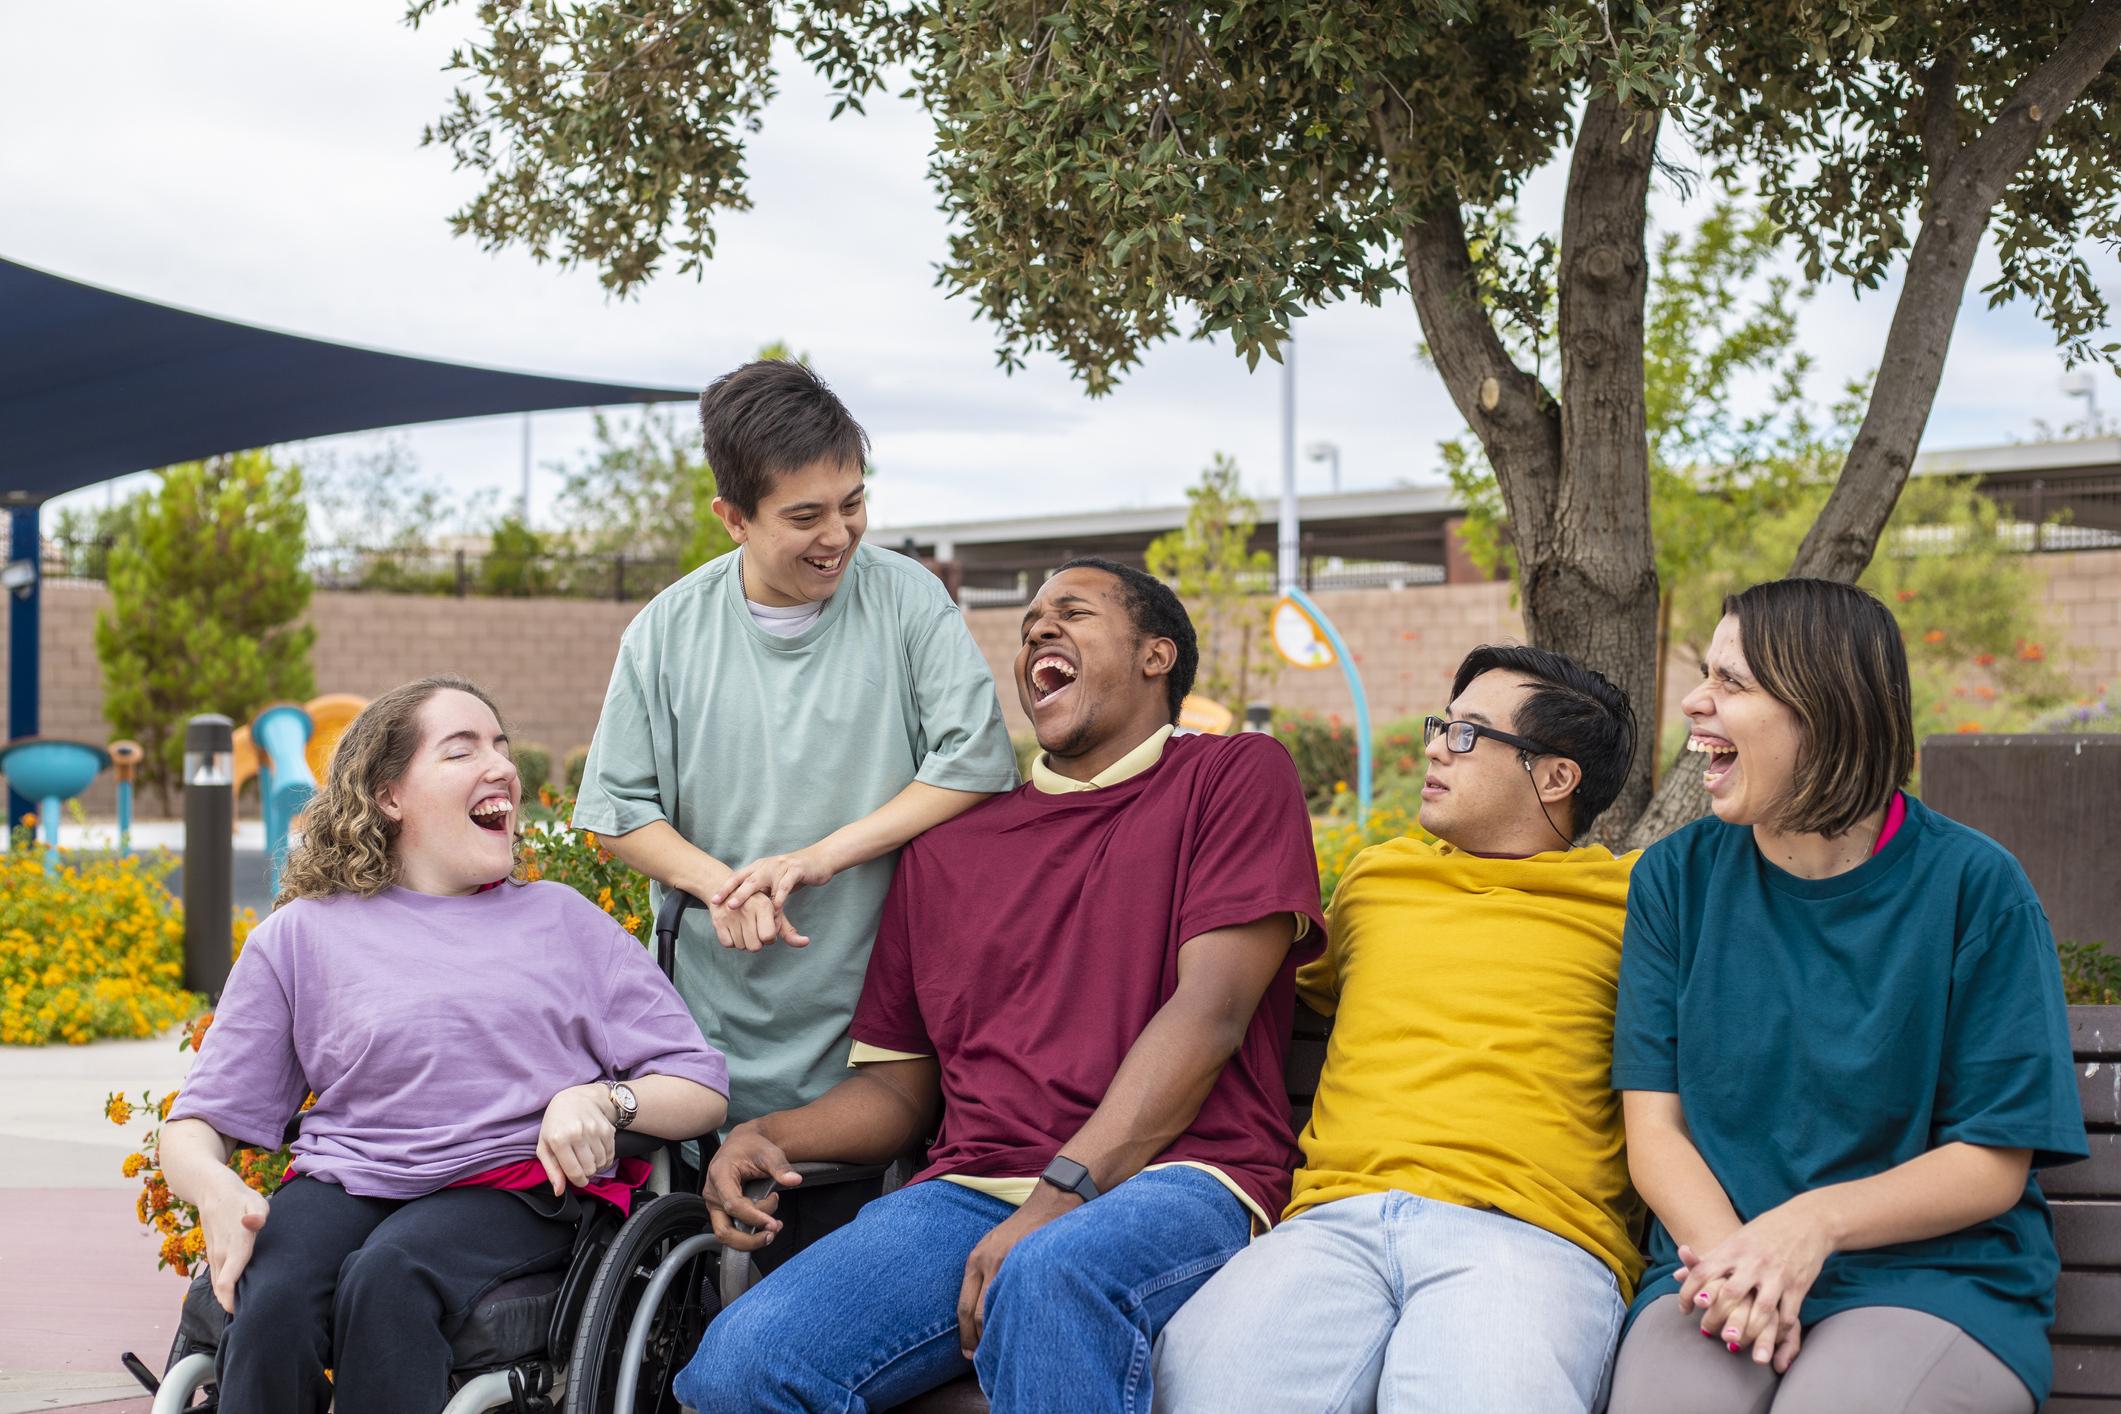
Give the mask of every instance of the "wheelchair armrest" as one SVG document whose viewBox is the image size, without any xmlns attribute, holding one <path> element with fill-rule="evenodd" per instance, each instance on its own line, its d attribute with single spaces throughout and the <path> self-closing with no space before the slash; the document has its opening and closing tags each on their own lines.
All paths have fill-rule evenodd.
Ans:
<svg viewBox="0 0 2121 1414">
<path fill-rule="evenodd" d="M 802 1192 L 837 1184 L 879 1178 L 892 1166 L 888 1163 L 852 1165 L 821 1161 L 806 1161 L 792 1164 L 791 1168 L 803 1178 Z M 743 1190 L 747 1199 L 756 1203 L 780 1190 L 780 1185 L 771 1178 L 759 1178 L 745 1184 Z M 756 1230 L 739 1222 L 738 1227 L 748 1233 Z"/>
</svg>

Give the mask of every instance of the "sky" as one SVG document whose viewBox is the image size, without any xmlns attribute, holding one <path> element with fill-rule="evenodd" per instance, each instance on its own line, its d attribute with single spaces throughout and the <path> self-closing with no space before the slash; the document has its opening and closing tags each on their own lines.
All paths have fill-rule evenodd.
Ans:
<svg viewBox="0 0 2121 1414">
<path fill-rule="evenodd" d="M 754 210 L 718 217 L 718 254 L 701 279 L 666 271 L 634 299 L 609 298 L 592 271 L 537 264 L 519 250 L 485 251 L 446 223 L 476 184 L 419 137 L 457 85 L 441 64 L 473 24 L 473 6 L 456 6 L 414 32 L 397 0 L 291 5 L 275 0 L 104 0 L 91 38 L 71 7 L 0 0 L 0 256 L 165 303 L 304 334 L 436 358 L 603 380 L 698 387 L 777 339 L 808 355 L 873 436 L 873 523 L 879 526 L 1175 502 L 1217 451 L 1235 456 L 1254 494 L 1271 495 L 1280 477 L 1281 370 L 1267 361 L 1251 374 L 1226 342 L 1165 342 L 1108 397 L 1089 399 L 1056 358 L 1042 354 L 1012 376 L 995 366 L 993 331 L 932 283 L 947 233 L 925 171 L 933 130 L 916 105 L 887 97 L 834 122 L 825 88 L 794 62 L 749 149 Z M 1412 303 L 1403 292 L 1376 308 L 1344 303 L 1315 311 L 1298 324 L 1297 442 L 1336 444 L 1347 490 L 1438 479 L 1436 445 L 1464 427 L 1435 373 L 1420 362 Z M 1989 310 L 1979 290 L 1996 268 L 1985 254 L 1963 306 L 1924 447 L 1930 450 L 2017 441 L 2082 416 L 2050 334 L 2026 306 Z M 345 463 L 397 442 L 430 478 L 463 495 L 490 488 L 512 498 L 521 486 L 523 419 L 504 417 L 316 441 L 303 455 Z M 1830 287 L 1806 306 L 1801 326 L 1822 397 L 1876 364 L 1897 286 L 1861 298 Z M 552 524 L 559 472 L 590 443 L 587 413 L 543 413 L 531 418 L 533 523 Z M 1528 224 L 1558 215 L 1564 175 L 1558 167 L 1536 175 L 1522 201 Z M 1707 203 L 1662 187 L 1652 197 L 1654 224 L 1688 227 Z M 2121 412 L 2121 380 L 2098 374 L 2101 409 Z M 1325 464 L 1299 462 L 1303 490 L 1326 490 Z M 2121 269 L 2096 270 L 2107 297 L 2121 302 Z M 108 486 L 60 498 L 51 509 L 105 499 Z"/>
</svg>

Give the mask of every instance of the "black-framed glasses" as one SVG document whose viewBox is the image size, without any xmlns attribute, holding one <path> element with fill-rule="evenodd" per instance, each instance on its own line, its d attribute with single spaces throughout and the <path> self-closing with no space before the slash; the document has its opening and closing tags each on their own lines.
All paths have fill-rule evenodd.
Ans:
<svg viewBox="0 0 2121 1414">
<path fill-rule="evenodd" d="M 1447 749 L 1454 754 L 1470 753 L 1483 736 L 1537 756 L 1560 754 L 1541 743 L 1479 723 L 1428 716 L 1424 720 L 1424 746 L 1432 743 L 1439 734 L 1445 735 Z"/>
</svg>

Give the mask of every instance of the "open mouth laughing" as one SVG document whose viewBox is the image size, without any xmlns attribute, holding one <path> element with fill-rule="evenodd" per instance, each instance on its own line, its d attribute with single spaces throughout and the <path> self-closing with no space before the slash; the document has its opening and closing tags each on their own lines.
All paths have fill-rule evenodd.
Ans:
<svg viewBox="0 0 2121 1414">
<path fill-rule="evenodd" d="M 495 794 L 481 800 L 469 811 L 472 822 L 480 828 L 492 833 L 504 834 L 508 832 L 513 808 L 509 797 L 504 794 Z"/>
<path fill-rule="evenodd" d="M 846 552 L 827 558 L 805 556 L 801 557 L 804 563 L 816 572 L 829 577 L 838 575 L 846 560 Z"/>
<path fill-rule="evenodd" d="M 1071 686 L 1078 676 L 1078 668 L 1060 653 L 1045 649 L 1034 659 L 1028 671 L 1028 678 L 1035 705 L 1041 707 L 1051 703 Z"/>
<path fill-rule="evenodd" d="M 1706 755 L 1709 759 L 1703 774 L 1703 786 L 1712 790 L 1726 778 L 1738 763 L 1738 748 L 1725 738 L 1700 733 L 1689 735 L 1686 745 L 1687 751 Z"/>
</svg>

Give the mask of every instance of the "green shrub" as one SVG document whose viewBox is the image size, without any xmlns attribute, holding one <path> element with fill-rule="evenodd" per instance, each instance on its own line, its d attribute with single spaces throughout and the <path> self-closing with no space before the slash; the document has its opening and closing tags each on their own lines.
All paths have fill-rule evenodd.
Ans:
<svg viewBox="0 0 2121 1414">
<path fill-rule="evenodd" d="M 2067 1003 L 2071 1005 L 2121 1005 L 2121 956 L 2117 956 L 2103 944 L 2072 941 L 2058 944 Z"/>
<path fill-rule="evenodd" d="M 1037 758 L 1041 750 L 1035 734 L 1025 733 L 1011 738 L 1016 757 L 1019 779 L 1024 780 L 1029 778 L 1032 765 Z"/>
<path fill-rule="evenodd" d="M 512 756 L 520 778 L 522 796 L 527 800 L 536 797 L 542 788 L 550 782 L 551 755 L 545 747 L 525 742 L 512 745 Z"/>
<path fill-rule="evenodd" d="M 578 746 L 567 753 L 564 764 L 566 786 L 570 792 L 579 793 L 586 775 L 586 768 L 589 751 L 588 746 Z"/>
<path fill-rule="evenodd" d="M 1295 713 L 1276 712 L 1272 724 L 1273 735 L 1290 751 L 1312 813 L 1322 813 L 1331 807 L 1336 790 L 1352 790 L 1356 771 L 1356 735 L 1337 714 L 1323 717 L 1314 712 Z"/>
</svg>

